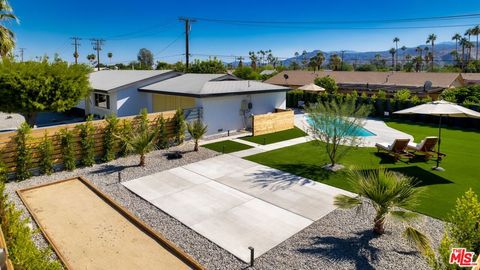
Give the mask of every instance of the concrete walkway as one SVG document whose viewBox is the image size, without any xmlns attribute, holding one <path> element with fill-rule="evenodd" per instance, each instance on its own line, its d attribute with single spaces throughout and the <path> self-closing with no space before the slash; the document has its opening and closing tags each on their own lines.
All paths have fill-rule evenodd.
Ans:
<svg viewBox="0 0 480 270">
<path fill-rule="evenodd" d="M 255 247 L 255 257 L 258 257 L 335 209 L 333 205 L 333 197 L 338 194 L 351 194 L 342 190 L 248 161 L 232 155 L 227 154 L 122 183 L 125 187 L 180 221 L 184 224 L 244 261 L 249 262 L 250 252 L 248 246 Z"/>
</svg>

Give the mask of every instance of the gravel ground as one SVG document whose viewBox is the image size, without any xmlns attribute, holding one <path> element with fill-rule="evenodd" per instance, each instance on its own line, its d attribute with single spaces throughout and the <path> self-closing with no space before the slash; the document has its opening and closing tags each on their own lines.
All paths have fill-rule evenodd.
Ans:
<svg viewBox="0 0 480 270">
<path fill-rule="evenodd" d="M 387 225 L 387 234 L 376 238 L 371 232 L 371 223 L 372 209 L 367 209 L 363 212 L 370 215 L 360 214 L 353 210 L 335 210 L 326 216 L 263 255 L 256 259 L 254 269 L 429 269 L 421 256 L 414 251 L 401 236 L 402 226 L 391 223 Z M 17 208 L 24 210 L 25 217 L 30 217 L 24 206 L 16 194 L 15 190 L 58 180 L 82 176 L 94 183 L 100 189 L 189 254 L 208 269 L 248 269 L 247 265 L 226 251 L 128 190 L 118 183 L 118 172 L 121 171 L 122 182 L 216 156 L 216 152 L 203 148 L 197 153 L 190 151 L 193 145 L 187 144 L 182 146 L 170 149 L 170 151 L 178 150 L 184 153 L 183 158 L 176 160 L 167 160 L 165 150 L 155 151 L 147 156 L 146 167 L 138 167 L 138 156 L 131 156 L 103 164 L 98 164 L 93 167 L 78 169 L 73 172 L 59 172 L 49 176 L 37 176 L 22 182 L 7 183 L 6 190 Z M 438 243 L 443 231 L 443 225 L 441 221 L 426 217 L 415 225 L 432 238 L 434 243 Z M 36 234 L 34 238 L 37 245 L 41 247 L 48 246 L 45 238 L 40 234 Z"/>
<path fill-rule="evenodd" d="M 266 253 L 256 260 L 255 269 L 417 269 L 430 269 L 421 255 L 412 248 L 401 235 L 405 227 L 394 221 L 387 224 L 387 233 L 379 237 L 372 233 L 372 219 L 374 215 L 373 207 L 358 213 L 355 209 L 347 210 L 337 209 Z M 434 246 L 438 245 L 439 240 L 443 234 L 443 222 L 429 217 L 423 217 L 414 223 L 414 227 L 428 235 Z"/>
</svg>

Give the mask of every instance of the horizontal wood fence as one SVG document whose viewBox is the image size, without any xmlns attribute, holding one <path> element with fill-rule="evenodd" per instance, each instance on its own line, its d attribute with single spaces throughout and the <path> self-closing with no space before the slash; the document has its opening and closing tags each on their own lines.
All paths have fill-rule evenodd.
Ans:
<svg viewBox="0 0 480 270">
<path fill-rule="evenodd" d="M 41 156 L 38 147 L 45 135 L 52 141 L 53 147 L 53 161 L 56 166 L 63 164 L 61 144 L 60 131 L 66 129 L 72 131 L 74 136 L 73 140 L 76 158 L 79 160 L 82 154 L 80 143 L 81 140 L 79 126 L 86 122 L 79 123 L 60 125 L 49 127 L 32 129 L 29 135 L 29 139 L 27 145 L 32 151 L 32 170 L 40 166 Z M 14 139 L 17 133 L 16 130 L 12 132 L 4 133 L 0 134 L 0 158 L 5 164 L 9 172 L 15 172 L 16 167 L 17 147 Z M 95 154 L 97 158 L 102 157 L 104 152 L 103 148 L 104 142 L 105 127 L 107 126 L 107 120 L 97 120 L 91 122 L 94 128 L 95 147 Z M 158 118 L 162 115 L 166 122 L 167 133 L 169 137 L 173 136 L 174 123 L 172 122 L 176 111 L 169 111 L 165 112 L 148 114 L 149 126 L 155 125 Z M 128 117 L 119 117 L 119 123 L 118 125 L 120 130 L 125 122 L 135 123 L 139 116 L 130 116 Z"/>
<path fill-rule="evenodd" d="M 290 129 L 294 128 L 294 112 L 291 110 L 275 109 L 275 112 L 266 114 L 258 115 L 254 115 L 252 121 L 252 132 L 253 136 L 262 135 Z"/>
<path fill-rule="evenodd" d="M 10 259 L 9 259 L 7 246 L 3 232 L 0 227 L 0 249 L 4 250 L 2 255 L 0 255 L 0 269 L 13 270 L 14 268 L 12 263 Z"/>
</svg>

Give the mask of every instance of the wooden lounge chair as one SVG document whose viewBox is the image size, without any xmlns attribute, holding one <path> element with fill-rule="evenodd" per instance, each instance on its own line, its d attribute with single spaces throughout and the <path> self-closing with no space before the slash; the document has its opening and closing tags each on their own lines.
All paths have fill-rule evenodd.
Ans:
<svg viewBox="0 0 480 270">
<path fill-rule="evenodd" d="M 433 156 L 437 156 L 441 159 L 443 157 L 447 155 L 442 153 L 437 152 L 435 148 L 438 142 L 438 137 L 432 136 L 428 136 L 430 137 L 427 137 L 419 143 L 417 144 L 410 142 L 407 147 L 407 151 L 408 150 L 414 153 L 419 153 L 424 155 L 426 160 Z"/>
<path fill-rule="evenodd" d="M 407 149 L 408 144 L 410 141 L 410 139 L 395 139 L 393 143 L 392 144 L 384 143 L 376 143 L 376 147 L 378 151 L 378 152 L 383 151 L 394 157 L 395 160 L 399 160 L 402 158 L 406 158 L 409 160 L 414 157 L 414 155 L 408 152 Z"/>
</svg>

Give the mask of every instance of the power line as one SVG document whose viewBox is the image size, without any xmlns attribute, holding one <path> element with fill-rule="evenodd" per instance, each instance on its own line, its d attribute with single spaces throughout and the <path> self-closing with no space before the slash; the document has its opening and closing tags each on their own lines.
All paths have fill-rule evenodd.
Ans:
<svg viewBox="0 0 480 270">
<path fill-rule="evenodd" d="M 159 30 L 156 28 L 163 28 L 171 25 L 175 22 L 168 22 L 170 23 L 162 24 L 158 24 L 135 31 L 122 34 L 114 35 L 106 38 L 109 40 L 126 40 L 124 39 L 130 36 L 135 36 L 144 32 L 146 32 L 150 30 L 156 29 Z"/>
<path fill-rule="evenodd" d="M 184 34 L 182 33 L 171 42 L 159 51 L 156 55 L 159 55 L 165 51 L 179 40 Z"/>
</svg>

